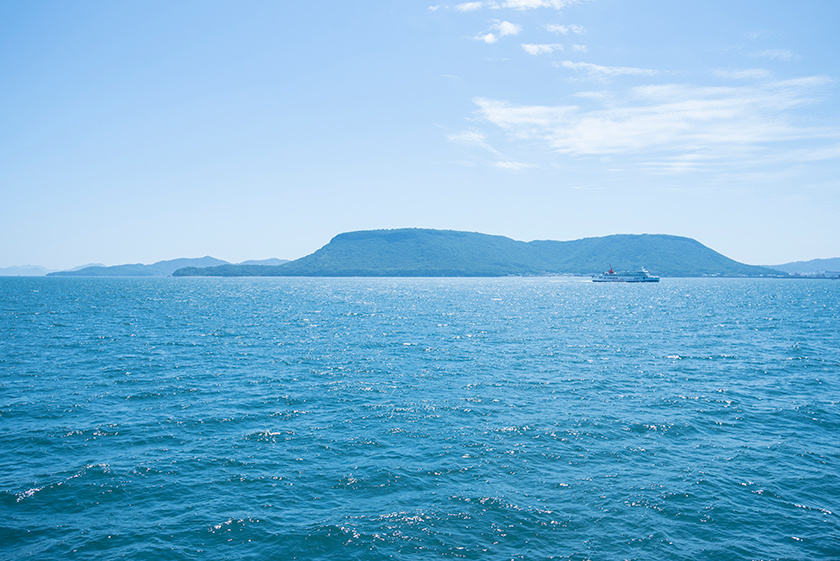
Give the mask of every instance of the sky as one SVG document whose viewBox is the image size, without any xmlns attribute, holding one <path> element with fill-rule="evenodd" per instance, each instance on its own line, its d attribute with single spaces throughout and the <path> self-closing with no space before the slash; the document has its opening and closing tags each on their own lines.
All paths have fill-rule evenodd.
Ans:
<svg viewBox="0 0 840 561">
<path fill-rule="evenodd" d="M 494 0 L 442 3 L 411 0 L 79 1 L 5 0 L 0 3 L 0 268 L 31 264 L 61 270 L 93 262 L 111 265 L 210 255 L 233 262 L 274 257 L 292 259 L 310 254 L 344 231 L 415 227 L 483 232 L 523 240 L 568 240 L 621 233 L 671 234 L 690 237 L 731 258 L 750 264 L 775 264 L 840 255 L 840 2 L 756 0 Z"/>
</svg>

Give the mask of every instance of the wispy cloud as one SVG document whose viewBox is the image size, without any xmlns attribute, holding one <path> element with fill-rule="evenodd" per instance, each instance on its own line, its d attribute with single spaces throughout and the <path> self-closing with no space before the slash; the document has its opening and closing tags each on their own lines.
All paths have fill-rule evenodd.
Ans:
<svg viewBox="0 0 840 561">
<path fill-rule="evenodd" d="M 478 10 L 484 7 L 485 2 L 479 2 L 469 2 L 458 4 L 454 6 L 455 10 L 465 12 L 473 11 Z"/>
<path fill-rule="evenodd" d="M 534 164 L 519 162 L 506 157 L 498 150 L 489 144 L 484 133 L 474 130 L 468 130 L 455 133 L 451 133 L 447 135 L 447 141 L 469 147 L 480 148 L 493 156 L 492 166 L 513 171 L 520 171 L 535 167 Z"/>
<path fill-rule="evenodd" d="M 528 9 L 543 8 L 551 8 L 559 10 L 564 8 L 570 5 L 577 4 L 579 0 L 506 0 L 501 3 L 502 7 L 526 10 Z"/>
<path fill-rule="evenodd" d="M 478 35 L 474 38 L 477 40 L 483 41 L 489 44 L 496 43 L 501 37 L 518 35 L 521 31 L 521 26 L 507 21 L 501 21 L 493 24 L 490 31 Z"/>
<path fill-rule="evenodd" d="M 714 76 L 725 79 L 738 80 L 752 80 L 769 78 L 771 74 L 768 70 L 764 69 L 752 68 L 754 69 L 743 69 L 739 70 L 721 69 L 713 71 Z"/>
<path fill-rule="evenodd" d="M 483 98 L 475 99 L 477 118 L 506 132 L 511 141 L 543 146 L 548 150 L 577 157 L 612 155 L 634 156 L 649 169 L 683 172 L 738 159 L 758 158 L 770 152 L 782 150 L 785 142 L 808 140 L 825 149 L 811 152 L 829 158 L 837 157 L 836 147 L 840 139 L 840 129 L 797 124 L 792 109 L 820 100 L 820 90 L 831 81 L 819 75 L 800 79 L 737 87 L 701 87 L 682 84 L 652 85 L 632 88 L 619 104 L 612 96 L 604 97 L 599 105 L 599 96 L 587 93 L 587 98 L 601 107 L 586 108 L 576 105 L 517 105 L 505 101 Z"/>
<path fill-rule="evenodd" d="M 567 35 L 570 33 L 578 34 L 578 35 L 582 34 L 586 31 L 582 26 L 578 25 L 547 24 L 543 28 L 550 32 L 557 34 Z"/>
<path fill-rule="evenodd" d="M 771 31 L 765 30 L 756 30 L 758 31 L 753 31 L 746 33 L 746 37 L 752 40 L 755 40 L 772 35 Z"/>
<path fill-rule="evenodd" d="M 788 49 L 765 49 L 763 50 L 753 52 L 750 56 L 757 58 L 764 58 L 786 62 L 800 58 Z"/>
<path fill-rule="evenodd" d="M 514 171 L 520 171 L 531 168 L 536 167 L 532 164 L 514 161 L 506 160 L 494 162 L 495 167 L 506 169 Z"/>
<path fill-rule="evenodd" d="M 714 169 L 741 164 L 759 166 L 775 161 L 838 158 L 840 127 L 828 124 L 816 125 L 801 118 L 803 106 L 824 100 L 830 79 L 822 75 L 779 81 L 770 70 L 749 66 L 764 66 L 760 62 L 744 63 L 746 68 L 722 68 L 709 72 L 705 78 L 715 77 L 720 85 L 709 86 L 686 83 L 656 84 L 622 89 L 622 78 L 645 79 L 679 74 L 651 67 L 602 65 L 589 62 L 556 59 L 551 64 L 563 70 L 563 75 L 596 84 L 612 83 L 609 89 L 571 93 L 564 103 L 533 105 L 486 96 L 475 99 L 474 130 L 451 134 L 448 141 L 481 150 L 486 164 L 521 172 L 534 165 L 522 161 L 544 157 L 607 158 L 620 163 L 619 167 L 642 169 L 659 174 Z M 536 56 L 568 53 L 561 56 L 586 58 L 587 45 L 540 42 L 539 35 L 529 36 L 520 25 L 500 18 L 473 39 L 493 44 L 506 37 L 521 36 L 517 42 L 527 55 Z M 457 11 L 563 9 L 578 0 L 475 0 L 453 5 Z M 581 25 L 550 23 L 531 29 L 556 36 L 581 38 L 587 31 Z M 757 49 L 753 46 L 752 58 L 788 62 L 800 57 L 788 49 Z M 810 149 L 801 150 L 803 142 Z"/>
<path fill-rule="evenodd" d="M 535 56 L 543 54 L 550 54 L 556 51 L 563 50 L 563 45 L 559 44 L 521 44 L 522 48 L 529 54 Z"/>
<path fill-rule="evenodd" d="M 505 9 L 528 10 L 540 8 L 549 8 L 559 10 L 571 5 L 577 4 L 582 0 L 502 0 L 500 1 L 488 0 L 458 3 L 454 6 L 454 10 L 467 12 L 483 9 Z"/>
<path fill-rule="evenodd" d="M 609 97 L 608 93 L 601 91 L 583 91 L 581 92 L 577 92 L 573 95 L 580 98 L 587 99 L 605 99 Z"/>
<path fill-rule="evenodd" d="M 581 62 L 574 62 L 566 60 L 560 63 L 562 67 L 573 70 L 586 72 L 589 74 L 603 77 L 612 76 L 625 76 L 629 75 L 642 76 L 652 76 L 658 74 L 658 70 L 630 67 L 620 67 L 604 66 Z"/>
<path fill-rule="evenodd" d="M 447 141 L 467 146 L 477 147 L 485 150 L 496 156 L 502 157 L 501 156 L 500 152 L 493 148 L 486 140 L 486 135 L 480 131 L 470 130 L 447 134 Z"/>
</svg>

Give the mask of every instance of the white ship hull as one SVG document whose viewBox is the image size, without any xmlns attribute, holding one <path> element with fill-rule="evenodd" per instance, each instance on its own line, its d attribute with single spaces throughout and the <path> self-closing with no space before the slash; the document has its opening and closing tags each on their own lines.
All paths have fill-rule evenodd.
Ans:
<svg viewBox="0 0 840 561">
<path fill-rule="evenodd" d="M 659 282 L 659 277 L 650 275 L 647 271 L 643 269 L 637 272 L 614 272 L 611 267 L 610 270 L 592 278 L 592 282 L 613 282 L 636 283 L 640 283 Z"/>
</svg>

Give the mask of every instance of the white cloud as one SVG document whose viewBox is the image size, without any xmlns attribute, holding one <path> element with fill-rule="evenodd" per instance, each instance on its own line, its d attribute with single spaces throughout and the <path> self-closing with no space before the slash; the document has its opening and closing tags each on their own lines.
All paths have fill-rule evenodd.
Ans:
<svg viewBox="0 0 840 561">
<path fill-rule="evenodd" d="M 840 159 L 840 143 L 834 144 L 815 149 L 811 148 L 802 150 L 793 156 L 795 161 L 816 161 L 832 159 Z"/>
<path fill-rule="evenodd" d="M 559 50 L 563 50 L 563 45 L 559 44 L 521 44 L 522 48 L 529 54 L 535 56 L 543 54 L 550 54 L 554 52 Z"/>
<path fill-rule="evenodd" d="M 765 79 L 770 77 L 771 73 L 764 69 L 754 69 L 728 70 L 721 69 L 713 71 L 714 76 L 725 79 L 740 80 L 748 80 Z"/>
<path fill-rule="evenodd" d="M 760 30 L 758 31 L 754 31 L 746 33 L 746 37 L 752 40 L 755 40 L 772 35 L 771 31 L 765 30 Z"/>
<path fill-rule="evenodd" d="M 491 27 L 491 31 L 476 36 L 475 39 L 491 44 L 497 42 L 501 37 L 518 35 L 521 31 L 521 26 L 507 21 L 503 21 L 495 23 Z"/>
<path fill-rule="evenodd" d="M 521 26 L 511 23 L 507 21 L 503 21 L 496 25 L 500 36 L 513 35 L 518 35 L 521 30 Z"/>
<path fill-rule="evenodd" d="M 586 91 L 582 92 L 578 92 L 574 94 L 574 96 L 586 99 L 604 99 L 609 97 L 607 93 L 603 92 L 595 91 Z"/>
<path fill-rule="evenodd" d="M 478 147 L 487 151 L 500 158 L 501 154 L 488 143 L 484 134 L 478 131 L 472 130 L 455 133 L 451 133 L 447 135 L 447 141 L 467 146 Z"/>
<path fill-rule="evenodd" d="M 629 67 L 615 67 L 603 66 L 582 62 L 563 61 L 561 64 L 563 67 L 568 69 L 587 72 L 592 75 L 603 76 L 618 76 L 625 75 L 650 76 L 658 74 L 657 70 Z"/>
<path fill-rule="evenodd" d="M 502 7 L 509 8 L 519 9 L 523 10 L 539 8 L 552 8 L 558 10 L 570 5 L 577 4 L 579 0 L 506 0 L 501 3 Z"/>
<path fill-rule="evenodd" d="M 616 102 L 614 96 L 603 96 L 595 91 L 580 94 L 598 105 L 594 109 L 575 105 L 517 105 L 504 101 L 482 98 L 475 99 L 477 117 L 506 133 L 512 142 L 526 142 L 529 147 L 542 145 L 547 150 L 578 157 L 618 155 L 634 156 L 647 169 L 672 172 L 694 170 L 733 161 L 774 159 L 777 153 L 791 154 L 784 148 L 788 141 L 809 141 L 813 146 L 809 157 L 837 158 L 840 129 L 827 126 L 819 127 L 797 124 L 792 110 L 820 99 L 821 89 L 831 81 L 821 76 L 738 87 L 702 87 L 680 84 L 651 85 L 630 89 L 624 102 Z"/>
<path fill-rule="evenodd" d="M 788 49 L 766 49 L 754 52 L 750 56 L 757 58 L 766 58 L 786 62 L 800 58 Z"/>
<path fill-rule="evenodd" d="M 572 47 L 573 51 L 578 52 L 586 52 L 589 50 L 588 49 L 586 45 L 574 44 Z"/>
<path fill-rule="evenodd" d="M 515 161 L 505 157 L 502 153 L 494 148 L 487 142 L 486 137 L 483 133 L 475 130 L 468 130 L 455 133 L 451 133 L 447 135 L 447 140 L 451 142 L 470 147 L 477 147 L 491 154 L 497 160 L 491 164 L 499 168 L 515 171 L 519 171 L 530 168 L 535 167 L 533 164 Z"/>
<path fill-rule="evenodd" d="M 456 133 L 451 133 L 447 135 L 447 141 L 468 145 L 485 146 L 485 135 L 478 131 L 471 130 L 469 131 L 463 131 Z"/>
<path fill-rule="evenodd" d="M 454 6 L 455 10 L 464 12 L 471 11 L 475 11 L 483 8 L 494 9 L 506 9 L 527 10 L 541 8 L 550 8 L 558 10 L 562 9 L 570 5 L 577 4 L 581 0 L 502 0 L 500 1 L 488 0 L 482 1 L 474 1 L 459 3 Z"/>
<path fill-rule="evenodd" d="M 585 31 L 583 27 L 579 25 L 568 25 L 552 24 L 548 24 L 543 27 L 548 31 L 557 34 L 567 35 L 570 33 L 579 34 L 583 34 Z"/>
<path fill-rule="evenodd" d="M 485 3 L 483 2 L 468 2 L 455 5 L 456 10 L 465 12 L 469 11 L 473 11 L 481 9 Z"/>
<path fill-rule="evenodd" d="M 505 169 L 516 171 L 522 171 L 520 170 L 536 167 L 532 164 L 525 163 L 514 161 L 507 160 L 503 161 L 496 161 L 495 166 L 500 168 Z"/>
</svg>

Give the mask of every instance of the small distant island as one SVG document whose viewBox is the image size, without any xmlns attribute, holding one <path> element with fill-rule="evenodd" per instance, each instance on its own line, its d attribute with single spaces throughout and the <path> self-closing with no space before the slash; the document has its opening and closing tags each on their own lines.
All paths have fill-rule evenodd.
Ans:
<svg viewBox="0 0 840 561">
<path fill-rule="evenodd" d="M 784 264 L 771 266 L 771 268 L 776 269 L 797 277 L 814 278 L 828 278 L 835 279 L 840 278 L 840 258 L 831 258 L 827 259 L 814 259 L 807 261 L 800 261 Z"/>
<path fill-rule="evenodd" d="M 168 277 L 178 270 L 190 267 L 202 268 L 231 265 L 226 261 L 207 256 L 200 258 L 184 258 L 157 262 L 149 265 L 139 264 L 129 264 L 113 266 L 98 265 L 79 268 L 75 270 L 54 272 L 48 274 L 45 276 L 99 277 Z M 259 261 L 246 261 L 237 265 L 246 267 L 253 266 L 277 266 L 289 261 L 275 258 Z"/>
<path fill-rule="evenodd" d="M 172 275 L 177 277 L 198 276 L 239 277 L 246 276 L 403 277 L 482 277 L 556 275 L 590 275 L 601 272 L 610 266 L 623 270 L 637 270 L 643 267 L 657 275 L 671 277 L 711 276 L 732 277 L 785 277 L 788 273 L 770 268 L 743 264 L 726 257 L 690 238 L 660 234 L 621 235 L 587 238 L 571 241 L 517 241 L 506 237 L 472 232 L 424 229 L 394 229 L 348 232 L 337 235 L 324 247 L 305 257 L 279 265 L 227 264 L 212 266 L 190 266 L 174 270 Z"/>
</svg>

